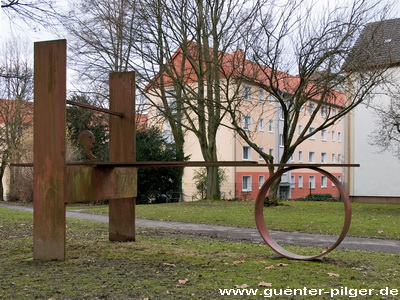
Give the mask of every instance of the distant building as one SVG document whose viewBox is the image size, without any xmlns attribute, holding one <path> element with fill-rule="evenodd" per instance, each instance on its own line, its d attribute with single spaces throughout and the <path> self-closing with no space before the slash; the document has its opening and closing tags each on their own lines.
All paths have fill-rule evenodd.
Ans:
<svg viewBox="0 0 400 300">
<path fill-rule="evenodd" d="M 254 141 L 263 151 L 272 155 L 277 162 L 283 153 L 282 137 L 283 129 L 279 103 L 265 91 L 256 86 L 249 83 L 242 83 L 239 87 L 244 100 L 240 114 L 242 129 L 251 132 Z M 344 163 L 344 123 L 341 119 L 333 126 L 319 132 L 300 145 L 297 149 L 289 163 Z M 246 200 L 254 200 L 261 186 L 269 177 L 268 169 L 259 167 L 224 167 L 226 179 L 221 188 L 223 197 L 227 199 L 239 198 Z M 280 198 L 285 199 L 304 197 L 311 193 L 328 193 L 338 197 L 338 192 L 336 188 L 325 176 L 307 169 L 302 169 L 283 174 L 279 189 Z M 236 131 L 226 126 L 220 126 L 217 137 L 218 160 L 223 161 L 255 161 L 259 163 L 265 163 L 258 153 L 242 140 Z M 185 168 L 183 178 L 183 192 L 185 201 L 198 200 L 199 196 L 193 178 L 196 172 L 196 168 Z M 198 140 L 192 132 L 188 131 L 185 137 L 184 153 L 194 161 L 202 161 L 203 158 Z M 149 111 L 149 120 L 153 120 L 156 125 L 161 126 L 171 142 L 174 142 L 168 122 L 161 122 L 162 117 L 153 106 Z M 296 129 L 296 135 L 305 126 L 316 106 L 316 102 L 310 101 L 301 108 L 303 116 Z M 326 117 L 326 113 L 336 114 L 341 108 L 340 103 L 323 108 L 312 124 L 316 128 Z M 343 172 L 342 168 L 335 167 L 328 170 L 340 180 L 343 180 Z M 223 61 L 234 60 L 233 56 L 238 55 L 237 52 L 223 54 Z M 339 101 L 344 101 L 344 94 L 337 91 Z M 186 75 L 189 79 L 188 84 L 195 82 L 196 78 Z M 185 73 L 190 74 L 195 73 L 188 70 L 191 66 L 186 66 Z M 179 49 L 172 58 L 179 60 Z M 295 76 L 287 76 L 288 80 L 297 80 Z M 229 118 L 227 117 L 222 121 L 230 124 Z M 246 104 L 252 108 L 246 110 Z M 153 98 L 153 102 L 157 102 L 157 98 Z"/>
<path fill-rule="evenodd" d="M 347 137 L 346 158 L 348 163 L 358 163 L 362 167 L 349 169 L 348 179 L 350 195 L 353 201 L 372 202 L 400 202 L 400 160 L 390 152 L 382 152 L 378 146 L 372 146 L 371 135 L 376 127 L 376 106 L 387 105 L 390 101 L 390 97 L 384 92 L 387 87 L 383 84 L 374 91 L 372 99 L 360 105 L 348 116 L 346 129 Z M 395 85 L 400 85 L 400 19 L 393 19 L 368 24 L 362 32 L 354 47 L 356 51 L 361 49 L 370 55 L 369 63 L 364 71 L 371 69 L 380 69 L 385 70 L 385 74 L 390 76 Z"/>
</svg>

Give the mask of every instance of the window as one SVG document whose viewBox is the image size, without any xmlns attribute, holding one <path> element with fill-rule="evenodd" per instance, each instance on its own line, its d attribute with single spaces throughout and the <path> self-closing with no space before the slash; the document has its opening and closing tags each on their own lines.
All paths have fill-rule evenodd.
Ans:
<svg viewBox="0 0 400 300">
<path fill-rule="evenodd" d="M 262 132 L 264 131 L 264 120 L 265 119 L 261 118 L 259 120 L 259 124 L 258 128 L 259 126 L 259 131 Z"/>
<path fill-rule="evenodd" d="M 283 109 L 280 107 L 278 111 L 279 118 L 280 120 L 284 120 L 284 116 Z"/>
<path fill-rule="evenodd" d="M 269 149 L 269 155 L 272 156 L 273 156 L 274 152 L 273 149 Z"/>
<path fill-rule="evenodd" d="M 309 132 L 310 134 L 314 132 L 315 130 L 315 128 L 314 127 L 310 127 L 309 130 Z M 312 135 L 312 137 L 311 135 L 309 139 L 315 140 L 315 135 Z"/>
<path fill-rule="evenodd" d="M 339 143 L 341 143 L 341 134 L 339 131 L 337 137 Z"/>
<path fill-rule="evenodd" d="M 252 191 L 252 176 L 246 175 L 242 177 L 242 191 L 249 192 L 247 191 Z"/>
<path fill-rule="evenodd" d="M 336 158 L 335 154 L 332 154 L 332 163 L 335 163 L 336 162 Z"/>
<path fill-rule="evenodd" d="M 294 159 L 294 154 L 292 154 L 290 158 L 290 162 L 293 162 L 295 158 Z"/>
<path fill-rule="evenodd" d="M 242 119 L 242 127 L 243 129 L 248 131 L 251 130 L 251 117 L 249 116 L 244 116 L 243 114 Z"/>
<path fill-rule="evenodd" d="M 260 90 L 259 93 L 259 101 L 260 103 L 264 103 L 265 101 L 265 97 L 264 90 Z"/>
<path fill-rule="evenodd" d="M 327 163 L 327 153 L 323 153 L 325 152 L 321 153 L 321 162 L 323 163 Z"/>
<path fill-rule="evenodd" d="M 321 188 L 327 188 L 327 177 L 325 176 L 321 176 Z"/>
<path fill-rule="evenodd" d="M 315 161 L 315 152 L 309 152 L 309 161 L 310 163 L 314 163 Z"/>
<path fill-rule="evenodd" d="M 259 147 L 260 151 L 264 152 L 264 148 L 260 147 L 260 149 Z M 260 154 L 259 156 L 259 160 L 263 160 L 263 158 Z"/>
<path fill-rule="evenodd" d="M 271 94 L 269 94 L 268 99 L 269 104 L 273 104 L 275 101 L 275 97 Z"/>
<path fill-rule="evenodd" d="M 268 123 L 269 131 L 269 132 L 273 132 L 274 130 L 274 126 L 273 122 L 274 124 L 273 120 L 269 120 L 269 125 Z"/>
<path fill-rule="evenodd" d="M 332 131 L 331 133 L 332 141 L 335 141 L 335 131 Z"/>
<path fill-rule="evenodd" d="M 279 145 L 280 147 L 284 147 L 283 134 L 279 134 Z"/>
<path fill-rule="evenodd" d="M 251 158 L 251 148 L 248 146 L 243 146 L 243 160 L 250 160 Z"/>
<path fill-rule="evenodd" d="M 295 176 L 293 175 L 291 175 L 291 180 L 290 178 L 291 182 L 290 180 L 291 188 L 295 188 Z"/>
<path fill-rule="evenodd" d="M 265 179 L 264 175 L 259 175 L 258 178 L 258 185 L 259 189 L 261 188 L 265 181 Z"/>
<path fill-rule="evenodd" d="M 341 154 L 338 154 L 338 155 L 337 159 L 338 157 L 338 163 L 341 163 L 342 161 Z"/>
<path fill-rule="evenodd" d="M 304 176 L 300 175 L 298 177 L 298 186 L 299 188 L 303 188 L 303 177 Z"/>
<path fill-rule="evenodd" d="M 299 125 L 298 128 L 298 133 L 300 136 L 303 130 L 303 126 L 301 125 Z"/>
<path fill-rule="evenodd" d="M 247 85 L 243 85 L 242 94 L 243 99 L 247 101 L 251 101 L 251 86 Z"/>
<path fill-rule="evenodd" d="M 299 151 L 298 155 L 299 153 L 299 162 L 302 162 L 303 158 L 303 152 L 301 151 Z"/>
<path fill-rule="evenodd" d="M 326 118 L 327 116 L 327 107 L 326 106 L 322 106 L 321 109 L 321 116 L 322 118 Z"/>
<path fill-rule="evenodd" d="M 310 103 L 309 106 L 309 113 L 312 114 L 315 110 L 315 104 L 314 103 Z"/>
<path fill-rule="evenodd" d="M 321 137 L 322 141 L 327 141 L 327 133 L 326 129 L 323 129 L 321 132 Z"/>
<path fill-rule="evenodd" d="M 309 188 L 311 189 L 315 189 L 315 176 L 309 176 Z"/>
</svg>

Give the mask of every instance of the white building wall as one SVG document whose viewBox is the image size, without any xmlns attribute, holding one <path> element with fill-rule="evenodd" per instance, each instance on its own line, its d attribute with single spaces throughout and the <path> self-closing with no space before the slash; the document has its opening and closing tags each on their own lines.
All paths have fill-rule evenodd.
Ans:
<svg viewBox="0 0 400 300">
<path fill-rule="evenodd" d="M 350 195 L 356 200 L 374 201 L 375 202 L 381 201 L 380 197 L 398 197 L 400 201 L 400 161 L 391 152 L 387 151 L 382 152 L 378 146 L 371 145 L 372 140 L 371 136 L 377 125 L 377 117 L 373 108 L 377 104 L 389 103 L 389 96 L 378 95 L 368 105 L 364 104 L 359 105 L 352 113 L 350 121 L 350 162 L 360 164 L 360 167 L 351 169 L 350 175 Z M 400 82 L 400 74 L 396 71 L 397 82 Z"/>
</svg>

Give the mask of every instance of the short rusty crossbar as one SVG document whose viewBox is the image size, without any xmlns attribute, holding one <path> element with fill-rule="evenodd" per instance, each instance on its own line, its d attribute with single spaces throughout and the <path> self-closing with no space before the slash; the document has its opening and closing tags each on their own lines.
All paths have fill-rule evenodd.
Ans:
<svg viewBox="0 0 400 300">
<path fill-rule="evenodd" d="M 67 104 L 80 107 L 83 108 L 101 112 L 112 115 L 118 116 L 122 118 L 124 117 L 124 114 L 119 112 L 114 111 L 109 109 L 102 108 L 86 104 L 78 102 L 67 100 L 66 103 Z"/>
</svg>

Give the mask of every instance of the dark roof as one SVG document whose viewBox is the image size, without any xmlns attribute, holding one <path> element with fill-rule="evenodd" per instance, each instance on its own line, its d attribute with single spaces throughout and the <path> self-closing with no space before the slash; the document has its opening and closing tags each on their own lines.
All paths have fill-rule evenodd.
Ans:
<svg viewBox="0 0 400 300">
<path fill-rule="evenodd" d="M 354 59 L 360 63 L 360 59 L 365 62 L 366 66 L 376 66 L 391 65 L 400 63 L 400 18 L 395 19 L 385 20 L 367 24 L 361 33 L 353 48 L 352 54 L 350 58 Z M 346 62 L 351 65 L 351 59 Z"/>
</svg>

